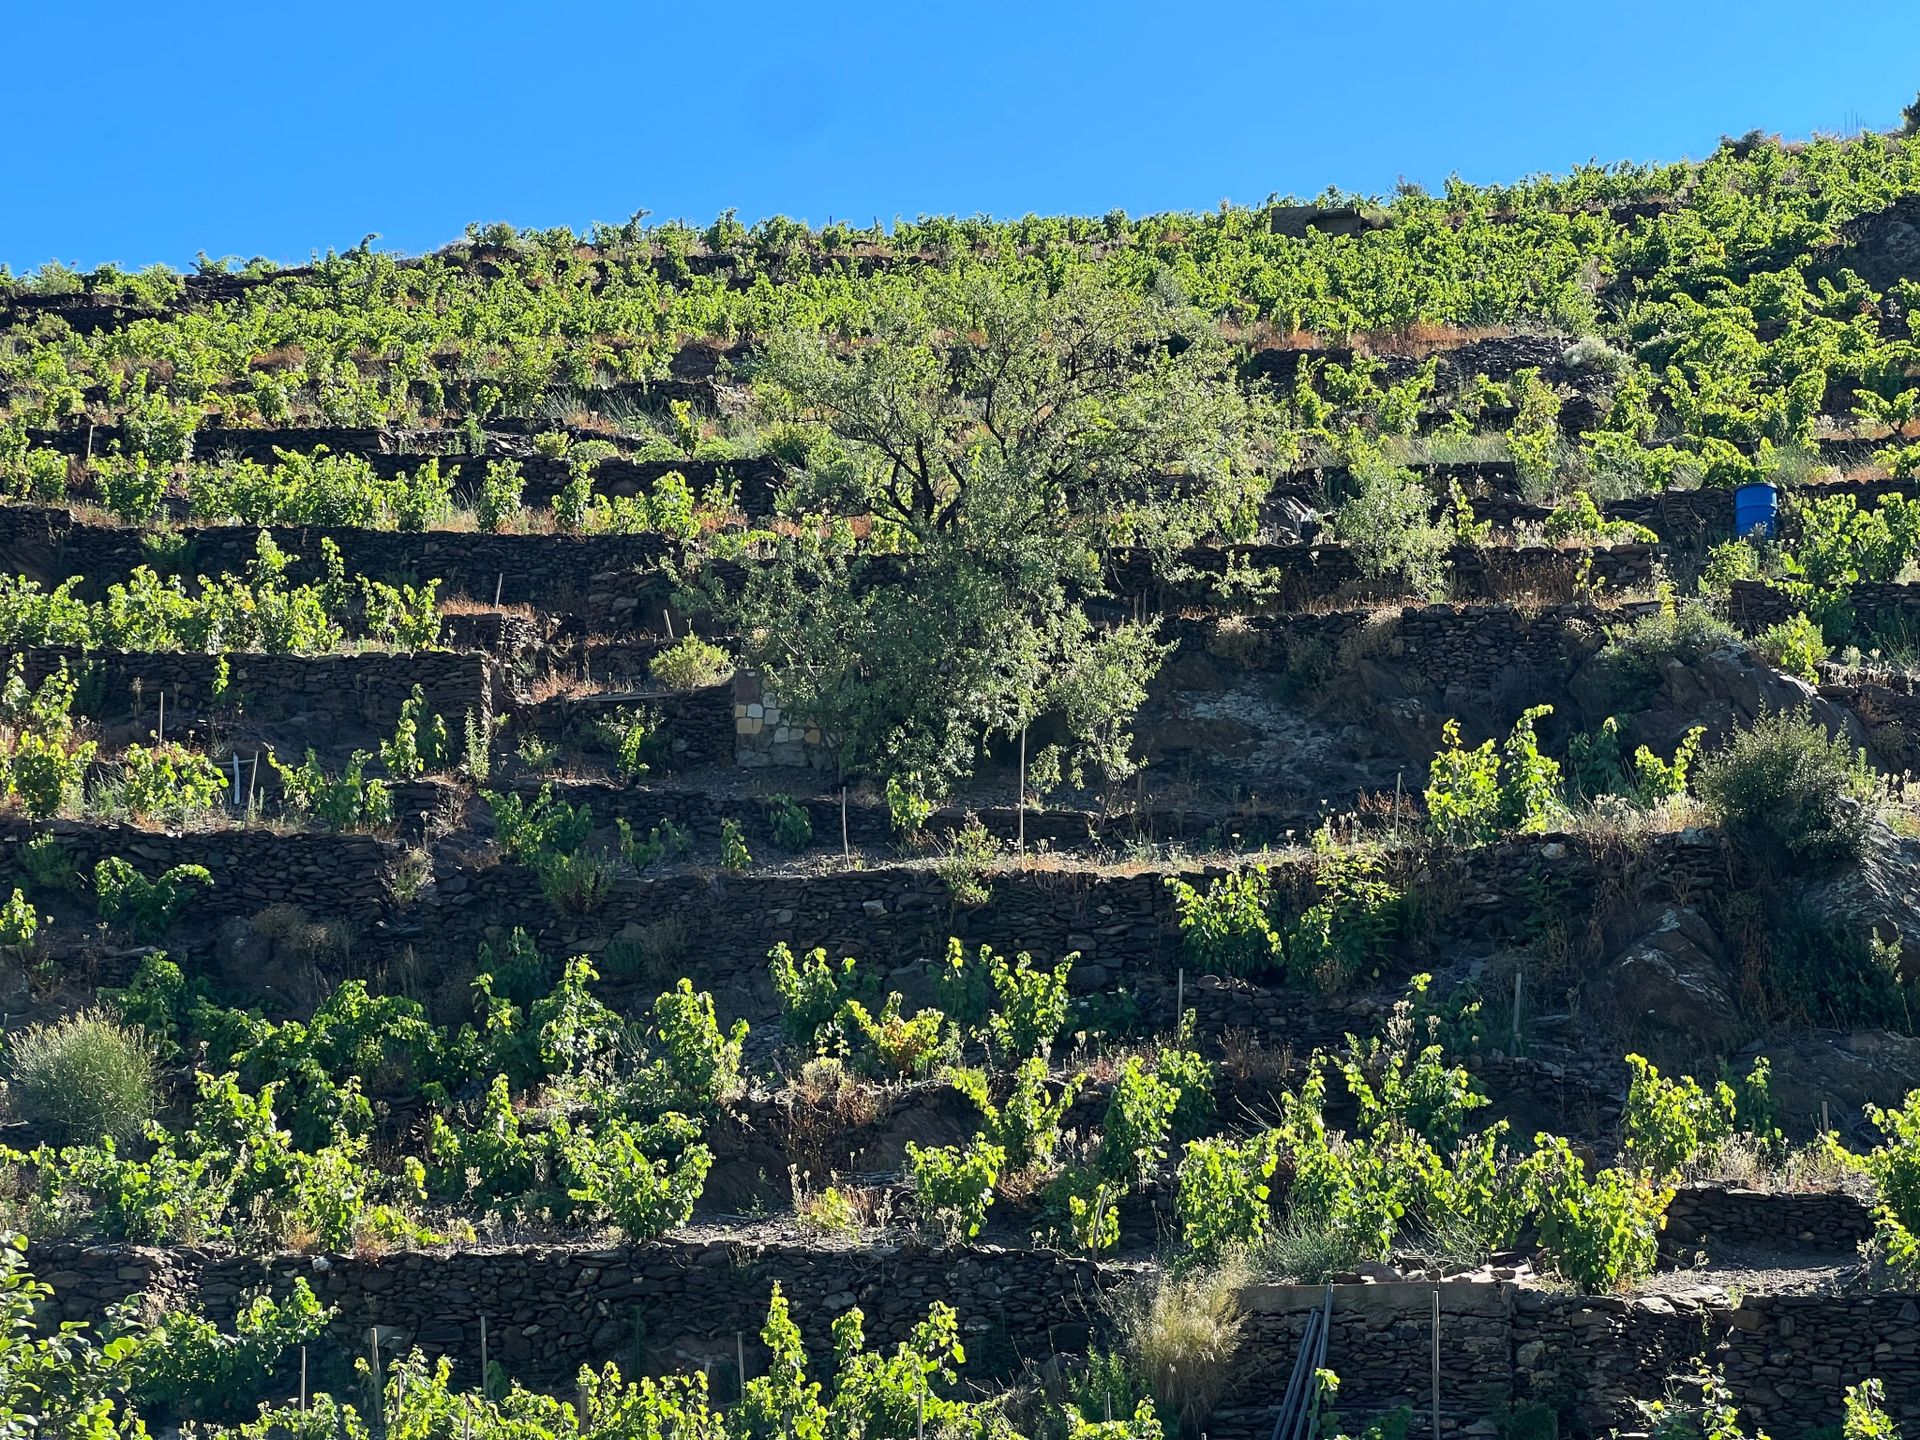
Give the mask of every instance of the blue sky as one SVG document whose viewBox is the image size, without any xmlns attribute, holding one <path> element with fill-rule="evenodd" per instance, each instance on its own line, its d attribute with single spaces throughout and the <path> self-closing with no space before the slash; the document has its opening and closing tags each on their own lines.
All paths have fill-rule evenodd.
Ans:
<svg viewBox="0 0 1920 1440">
<path fill-rule="evenodd" d="M 1910 0 L 1858 3 L 1495 3 L 1491 0 L 1062 5 L 975 0 L 954 5 L 495 3 L 491 0 L 165 5 L 73 2 L 10 7 L 0 121 L 10 156 L 0 175 L 0 259 L 18 272 L 46 261 L 190 264 L 199 250 L 293 261 L 377 231 L 380 245 L 417 253 L 457 237 L 471 219 L 541 226 L 622 220 L 638 208 L 704 223 L 721 210 L 864 222 L 923 213 L 1132 212 L 1256 202 L 1271 192 L 1386 191 L 1398 180 L 1505 180 L 1590 159 L 1677 160 L 1755 126 L 1795 135 L 1893 124 L 1920 84 L 1920 6 Z"/>
</svg>

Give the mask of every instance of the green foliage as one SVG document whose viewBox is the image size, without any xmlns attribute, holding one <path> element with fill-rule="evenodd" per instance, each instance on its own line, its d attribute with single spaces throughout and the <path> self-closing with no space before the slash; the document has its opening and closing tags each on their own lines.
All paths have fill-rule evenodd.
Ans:
<svg viewBox="0 0 1920 1440">
<path fill-rule="evenodd" d="M 649 666 L 649 674 L 655 682 L 670 690 L 686 692 L 719 684 L 730 678 L 734 671 L 734 662 L 724 648 L 690 633 L 673 645 L 655 654 Z"/>
<path fill-rule="evenodd" d="M 1543 526 L 1545 537 L 1555 543 L 1574 541 L 1585 543 L 1658 543 L 1659 536 L 1647 527 L 1634 522 L 1606 520 L 1590 495 L 1585 489 L 1576 489 L 1569 497 L 1555 506 Z"/>
<path fill-rule="evenodd" d="M 1819 665 L 1827 659 L 1829 653 L 1821 628 L 1802 613 L 1763 629 L 1754 638 L 1755 649 L 1768 664 L 1809 683 L 1819 683 Z"/>
<path fill-rule="evenodd" d="M 120 760 L 119 799 L 134 817 L 179 821 L 214 808 L 228 789 L 228 781 L 209 757 L 176 742 L 157 742 L 154 746 L 129 745 Z"/>
<path fill-rule="evenodd" d="M 1429 827 L 1438 835 L 1455 844 L 1482 844 L 1497 833 L 1501 808 L 1500 761 L 1491 738 L 1469 751 L 1462 746 L 1458 721 L 1449 718 L 1442 726 L 1442 747 L 1433 758 L 1425 799 Z"/>
<path fill-rule="evenodd" d="M 380 743 L 380 759 L 388 772 L 395 780 L 411 780 L 424 773 L 445 771 L 451 767 L 452 757 L 445 719 L 438 715 L 427 716 L 424 688 L 416 684 L 401 706 L 393 739 Z"/>
<path fill-rule="evenodd" d="M 789 795 L 780 794 L 772 797 L 769 803 L 769 817 L 775 844 L 792 854 L 804 850 L 812 841 L 812 824 L 809 812 Z"/>
<path fill-rule="evenodd" d="M 939 1009 L 925 1008 L 910 1016 L 902 1014 L 903 999 L 897 992 L 891 992 L 876 1016 L 860 998 L 844 999 L 834 1021 L 842 1050 L 864 1068 L 896 1079 L 928 1073 L 954 1050 L 945 1015 Z"/>
<path fill-rule="evenodd" d="M 93 879 L 98 914 L 107 924 L 124 923 L 142 940 L 154 940 L 165 934 L 195 888 L 211 888 L 213 881 L 206 867 L 194 864 L 174 865 L 150 881 L 122 857 L 107 857 L 96 864 Z"/>
<path fill-rule="evenodd" d="M 568 1198 L 603 1214 L 632 1241 L 650 1240 L 688 1221 L 712 1163 L 712 1152 L 699 1142 L 699 1127 L 681 1115 L 671 1114 L 644 1126 L 618 1119 L 603 1120 L 597 1131 L 583 1129 L 570 1135 L 564 1150 L 575 1179 Z"/>
<path fill-rule="evenodd" d="M 976 1069 L 957 1069 L 949 1072 L 953 1085 L 977 1104 L 986 1123 L 985 1137 L 1004 1151 L 1006 1167 L 1013 1172 L 1050 1164 L 1062 1138 L 1062 1121 L 1085 1083 L 1084 1074 L 1071 1077 L 1049 1098 L 1050 1072 L 1045 1058 L 1034 1056 L 1022 1061 L 1008 1080 L 1003 1097 L 996 1105 L 987 1073 Z"/>
<path fill-rule="evenodd" d="M 715 1111 L 739 1091 L 741 1083 L 741 1052 L 749 1028 L 746 1020 L 737 1020 L 731 1029 L 723 1032 L 717 1020 L 713 998 L 708 992 L 694 993 L 691 981 L 681 978 L 676 988 L 657 996 L 654 1007 L 654 1030 L 658 1056 L 647 1087 L 667 1108 L 696 1113 Z"/>
<path fill-rule="evenodd" d="M 912 1184 L 915 1208 L 922 1224 L 940 1234 L 949 1243 L 972 1239 L 982 1231 L 994 1187 L 1007 1158 L 1002 1147 L 977 1138 L 970 1146 L 922 1147 L 909 1140 L 906 1146 L 906 1167 Z"/>
<path fill-rule="evenodd" d="M 1666 1179 L 1679 1176 L 1734 1132 L 1735 1096 L 1732 1087 L 1722 1080 L 1709 1092 L 1689 1076 L 1668 1080 L 1646 1059 L 1634 1053 L 1625 1058 L 1632 1074 L 1622 1120 L 1622 1149 L 1640 1169 L 1657 1178 Z"/>
<path fill-rule="evenodd" d="M 743 874 L 751 867 L 752 859 L 739 823 L 731 818 L 723 818 L 721 825 L 721 867 L 729 874 Z"/>
<path fill-rule="evenodd" d="M 138 1340 L 128 1372 L 133 1397 L 144 1412 L 158 1411 L 190 1419 L 233 1419 L 252 1411 L 284 1355 L 298 1347 L 319 1341 L 335 1311 L 321 1306 L 305 1279 L 297 1276 L 286 1299 L 278 1302 L 263 1292 L 246 1299 L 236 1311 L 233 1333 L 224 1333 L 197 1308 L 171 1311 L 151 1326 L 140 1326 L 134 1302 L 120 1308 L 113 1327 Z"/>
<path fill-rule="evenodd" d="M 1607 645 L 1594 660 L 1615 694 L 1623 699 L 1639 699 L 1659 686 L 1667 663 L 1677 660 L 1686 665 L 1696 664 L 1714 651 L 1740 645 L 1739 634 L 1700 603 L 1676 602 L 1668 595 L 1660 610 L 1642 616 L 1625 630 L 1610 634 Z"/>
<path fill-rule="evenodd" d="M 888 776 L 884 790 L 894 833 L 908 836 L 917 835 L 937 808 L 936 801 L 926 794 L 921 776 L 917 771 Z"/>
<path fill-rule="evenodd" d="M 625 818 L 617 818 L 615 822 L 621 855 L 638 871 L 643 872 L 663 859 L 669 859 L 684 853 L 691 847 L 691 836 L 671 820 L 664 820 L 650 828 L 646 840 L 639 839 Z"/>
<path fill-rule="evenodd" d="M 107 1137 L 124 1141 L 138 1135 L 156 1107 L 157 1087 L 153 1046 L 143 1032 L 96 1011 L 79 1013 L 47 1024 L 32 1024 L 9 1035 L 7 1048 L 9 1093 L 14 1109 L 40 1132 L 58 1141 L 92 1141 Z"/>
<path fill-rule="evenodd" d="M 781 1026 L 789 1040 L 808 1051 L 816 1046 L 822 1029 L 834 1020 L 847 1000 L 869 997 L 878 979 L 859 973 L 855 957 L 844 957 L 837 966 L 828 960 L 825 948 L 818 948 L 797 959 L 785 942 L 779 942 L 769 954 L 770 976 L 782 1009 Z"/>
<path fill-rule="evenodd" d="M 1115 1078 L 1100 1134 L 1099 1161 L 1101 1173 L 1123 1185 L 1137 1184 L 1164 1161 L 1181 1088 L 1142 1062 L 1136 1055 L 1126 1058 Z"/>
<path fill-rule="evenodd" d="M 1820 724 L 1801 712 L 1762 715 L 1750 726 L 1740 728 L 1700 766 L 1694 783 L 1709 816 L 1748 851 L 1766 862 L 1818 866 L 1837 864 L 1858 855 L 1866 840 L 1875 785 L 1865 759 L 1842 739 L 1830 738 Z"/>
<path fill-rule="evenodd" d="M 1564 1139 L 1543 1134 L 1536 1137 L 1536 1149 L 1526 1162 L 1529 1184 L 1534 1195 L 1541 1248 L 1557 1272 L 1584 1294 L 1605 1294 L 1652 1271 L 1658 1257 L 1658 1237 L 1673 1190 L 1643 1173 L 1608 1168 L 1590 1176 Z"/>
<path fill-rule="evenodd" d="M 1891 1110 L 1869 1105 L 1865 1115 L 1887 1138 L 1859 1160 L 1860 1167 L 1873 1181 L 1877 1195 L 1875 1246 L 1889 1267 L 1911 1284 L 1920 1279 L 1920 1090 L 1910 1094 L 1901 1108 Z"/>
<path fill-rule="evenodd" d="M 1165 881 L 1173 892 L 1186 954 L 1197 967 L 1208 973 L 1247 975 L 1264 973 L 1281 952 L 1281 936 L 1271 917 L 1272 887 L 1267 866 L 1257 864 L 1212 880 L 1204 892 L 1174 876 Z"/>
<path fill-rule="evenodd" d="M 8 950 L 18 956 L 33 944 L 45 919 L 35 908 L 22 891 L 16 888 L 6 902 L 0 905 L 0 949 Z"/>
<path fill-rule="evenodd" d="M 475 517 L 482 530 L 494 532 L 513 527 L 524 515 L 523 493 L 525 484 L 518 462 L 510 460 L 489 462 L 475 502 Z"/>
<path fill-rule="evenodd" d="M 543 784 L 533 801 L 528 802 L 516 793 L 480 792 L 491 810 L 496 837 L 507 854 L 531 865 L 546 856 L 570 854 L 579 849 L 593 828 L 590 806 L 575 807 L 554 796 L 551 784 Z"/>
<path fill-rule="evenodd" d="M 1354 494 L 1334 511 L 1331 518 L 1334 535 L 1351 549 L 1362 575 L 1390 584 L 1397 592 L 1434 600 L 1443 594 L 1447 576 L 1446 551 L 1454 538 L 1447 528 L 1431 522 L 1432 498 L 1419 476 L 1370 452 L 1353 464 Z"/>
<path fill-rule="evenodd" d="M 270 748 L 267 758 L 283 786 L 283 804 L 296 815 L 308 817 L 330 830 L 367 830 L 384 828 L 393 822 L 392 793 L 381 780 L 364 778 L 364 768 L 372 758 L 366 751 L 354 750 L 345 769 L 337 776 L 330 776 L 319 764 L 311 747 L 299 767 L 285 765 Z"/>
<path fill-rule="evenodd" d="M 1231 1250 L 1251 1244 L 1263 1234 L 1270 1220 L 1269 1184 L 1278 1160 L 1278 1135 L 1270 1132 L 1239 1143 L 1221 1137 L 1191 1141 L 1185 1148 L 1176 1179 L 1175 1214 L 1183 1244 L 1192 1260 L 1202 1262 L 1214 1260 Z"/>
</svg>

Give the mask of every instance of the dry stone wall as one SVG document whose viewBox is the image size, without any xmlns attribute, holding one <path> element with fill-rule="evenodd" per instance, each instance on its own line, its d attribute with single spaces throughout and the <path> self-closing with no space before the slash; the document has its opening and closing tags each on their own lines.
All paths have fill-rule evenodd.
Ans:
<svg viewBox="0 0 1920 1440">
<path fill-rule="evenodd" d="M 141 1291 L 176 1303 L 193 1299 L 227 1323 L 244 1296 L 263 1288 L 283 1295 L 302 1276 L 323 1303 L 339 1307 L 317 1363 L 363 1354 L 372 1329 L 389 1355 L 413 1346 L 477 1366 L 483 1316 L 491 1355 L 523 1381 L 562 1383 L 582 1365 L 612 1360 L 651 1372 L 711 1368 L 724 1395 L 738 1379 L 733 1357 L 743 1351 L 750 1376 L 767 1364 L 757 1337 L 773 1285 L 778 1282 L 815 1357 L 824 1359 L 833 1317 L 859 1305 L 870 1344 L 892 1346 L 939 1300 L 957 1308 L 973 1380 L 1010 1379 L 1023 1365 L 1106 1341 L 1100 1297 L 1129 1270 L 1038 1250 L 817 1245 L 690 1238 L 635 1245 L 541 1246 L 392 1255 L 241 1257 L 198 1251 L 62 1245 L 35 1249 L 33 1264 L 55 1288 L 60 1319 L 97 1319 L 105 1306 Z M 1352 1423 L 1410 1405 L 1423 1426 L 1432 1402 L 1437 1347 L 1442 1434 L 1493 1436 L 1518 1405 L 1541 1404 L 1561 1416 L 1563 1433 L 1590 1436 L 1643 1428 L 1636 1403 L 1663 1397 L 1674 1377 L 1721 1365 L 1749 1423 L 1777 1435 L 1805 1435 L 1839 1422 L 1844 1386 L 1878 1377 L 1897 1422 L 1920 1424 L 1920 1298 L 1912 1294 L 1725 1296 L 1711 1292 L 1591 1297 L 1490 1283 L 1334 1285 L 1325 1365 L 1340 1376 L 1339 1410 Z M 1327 1286 L 1258 1285 L 1241 1292 L 1246 1320 L 1229 1390 L 1206 1424 L 1217 1440 L 1258 1440 L 1270 1433 L 1309 1314 L 1327 1301 Z"/>
</svg>

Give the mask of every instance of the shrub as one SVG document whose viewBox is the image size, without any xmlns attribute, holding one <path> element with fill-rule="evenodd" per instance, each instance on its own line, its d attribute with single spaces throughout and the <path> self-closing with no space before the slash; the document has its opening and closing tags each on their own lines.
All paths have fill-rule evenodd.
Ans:
<svg viewBox="0 0 1920 1440">
<path fill-rule="evenodd" d="M 1583 489 L 1576 489 L 1571 495 L 1553 508 L 1543 526 L 1545 538 L 1554 543 L 1569 541 L 1616 543 L 1630 542 L 1657 543 L 1659 536 L 1648 527 L 1629 521 L 1610 521 L 1605 519 L 1589 493 Z"/>
<path fill-rule="evenodd" d="M 189 864 L 175 865 L 150 882 L 122 857 L 106 857 L 94 869 L 94 886 L 99 917 L 110 924 L 125 921 L 138 938 L 151 941 L 163 936 L 195 887 L 211 888 L 211 874 L 204 866 Z"/>
<path fill-rule="evenodd" d="M 1767 663 L 1811 684 L 1819 681 L 1819 665 L 1828 658 L 1828 650 L 1821 628 L 1803 613 L 1797 613 L 1788 619 L 1765 628 L 1754 639 L 1755 648 Z"/>
<path fill-rule="evenodd" d="M 129 812 L 139 818 L 156 817 L 177 820 L 215 807 L 228 788 L 228 781 L 209 757 L 175 742 L 157 742 L 152 748 L 129 744 L 122 758 L 119 785 L 120 797 Z"/>
<path fill-rule="evenodd" d="M 1196 1436 L 1233 1380 L 1244 1320 L 1237 1298 L 1248 1277 L 1244 1268 L 1231 1262 L 1220 1266 L 1161 1273 L 1117 1293 L 1112 1303 L 1114 1319 L 1125 1352 L 1134 1369 L 1148 1381 L 1160 1411 L 1177 1423 L 1182 1434 Z"/>
<path fill-rule="evenodd" d="M 615 863 L 610 855 L 600 850 L 582 848 L 573 851 L 543 853 L 530 862 L 538 877 L 544 896 L 557 908 L 576 915 L 596 912 L 607 901 L 615 876 Z"/>
<path fill-rule="evenodd" d="M 98 457 L 92 464 L 96 491 L 103 506 L 118 518 L 129 525 L 142 526 L 150 522 L 166 492 L 168 481 L 165 471 L 154 468 L 143 454 L 129 459 L 113 455 Z"/>
<path fill-rule="evenodd" d="M 860 999 L 846 999 L 835 1019 L 842 1043 L 851 1055 L 867 1067 L 900 1079 L 925 1073 L 948 1055 L 953 1046 L 944 1014 L 938 1009 L 926 1008 L 909 1017 L 901 1014 L 902 996 L 891 992 L 876 1017 Z"/>
<path fill-rule="evenodd" d="M 1068 979 L 1078 954 L 1070 955 L 1050 970 L 1033 966 L 1030 955 L 1021 951 L 1011 964 L 983 946 L 981 954 L 998 1000 L 997 1010 L 988 1018 L 989 1033 L 1006 1058 L 1024 1058 L 1047 1053 L 1066 1022 L 1069 1004 Z"/>
<path fill-rule="evenodd" d="M 15 1110 L 57 1142 L 95 1142 L 105 1137 L 123 1141 L 138 1135 L 153 1113 L 158 1096 L 152 1043 L 141 1030 L 121 1024 L 103 1012 L 90 1010 L 47 1024 L 32 1024 L 9 1039 L 10 1094 Z"/>
<path fill-rule="evenodd" d="M 1268 1184 L 1278 1161 L 1278 1136 L 1272 1132 L 1238 1143 L 1224 1137 L 1196 1140 L 1187 1145 L 1178 1170 L 1174 1211 L 1184 1246 L 1194 1260 L 1213 1260 L 1230 1250 L 1252 1244 L 1265 1232 L 1271 1216 Z"/>
<path fill-rule="evenodd" d="M 1501 805 L 1500 762 L 1491 739 L 1469 751 L 1462 746 L 1458 721 L 1449 718 L 1442 727 L 1442 746 L 1430 764 L 1430 775 L 1425 797 L 1429 827 L 1439 836 L 1455 844 L 1482 844 L 1497 833 Z"/>
<path fill-rule="evenodd" d="M 994 1185 L 1006 1159 L 1004 1149 L 978 1138 L 969 1146 L 922 1147 L 909 1140 L 906 1146 L 907 1169 L 912 1181 L 916 1211 L 923 1225 L 939 1232 L 950 1243 L 975 1238 L 983 1228 Z"/>
<path fill-rule="evenodd" d="M 782 1008 L 781 1027 L 793 1042 L 810 1050 L 815 1044 L 821 1030 L 836 1016 L 847 999 L 858 998 L 872 986 L 872 978 L 858 975 L 855 957 L 844 957 L 836 967 L 828 958 L 826 949 L 820 947 L 797 959 L 784 941 L 769 953 L 771 979 Z"/>
<path fill-rule="evenodd" d="M 645 840 L 638 839 L 629 823 L 622 817 L 615 821 L 622 856 L 638 871 L 643 872 L 661 860 L 685 853 L 691 846 L 691 836 L 670 819 L 651 827 Z"/>
<path fill-rule="evenodd" d="M 1836 864 L 1860 855 L 1869 829 L 1874 782 L 1865 758 L 1802 712 L 1763 715 L 1750 726 L 1741 728 L 1700 766 L 1695 786 L 1706 811 L 1733 839 L 1764 861 L 1819 865 Z"/>
<path fill-rule="evenodd" d="M 1043 1058 L 1035 1056 L 1023 1061 L 1014 1073 L 1005 1099 L 998 1105 L 993 1103 L 986 1074 L 977 1068 L 950 1071 L 953 1086 L 975 1102 L 987 1122 L 987 1138 L 1004 1150 L 1007 1167 L 1016 1171 L 1050 1163 L 1062 1137 L 1061 1123 L 1086 1080 L 1084 1074 L 1069 1078 L 1052 1098 L 1048 1098 L 1049 1067 Z"/>
<path fill-rule="evenodd" d="M 1167 1142 L 1180 1094 L 1178 1088 L 1135 1057 L 1127 1057 L 1115 1079 L 1101 1130 L 1099 1155 L 1101 1172 L 1122 1184 L 1136 1184 L 1145 1178 L 1165 1159 Z"/>
<path fill-rule="evenodd" d="M 1742 643 L 1737 632 L 1703 605 L 1692 602 L 1676 603 L 1668 594 L 1659 610 L 1638 618 L 1628 629 L 1613 634 L 1594 662 L 1617 697 L 1625 699 L 1646 694 L 1659 686 L 1665 666 L 1674 659 L 1689 665 L 1699 663 L 1707 654 Z"/>
<path fill-rule="evenodd" d="M 812 825 L 809 813 L 805 807 L 795 802 L 790 795 L 780 794 L 771 798 L 769 810 L 770 823 L 775 843 L 782 849 L 791 853 L 803 850 L 810 844 L 812 837 Z"/>
<path fill-rule="evenodd" d="M 1708 1092 L 1688 1075 L 1670 1081 L 1642 1056 L 1631 1054 L 1625 1057 L 1632 1074 L 1622 1120 L 1622 1148 L 1638 1167 L 1658 1178 L 1675 1177 L 1731 1135 L 1736 1112 L 1733 1088 L 1722 1081 Z"/>
<path fill-rule="evenodd" d="M 731 818 L 722 819 L 721 830 L 721 863 L 723 870 L 730 874 L 743 874 L 751 867 L 752 859 L 739 823 Z"/>
<path fill-rule="evenodd" d="M 1185 954 L 1201 970 L 1231 975 L 1255 975 L 1270 970 L 1281 954 L 1281 937 L 1270 916 L 1271 882 L 1266 865 L 1257 865 L 1235 871 L 1210 882 L 1205 892 L 1174 876 L 1165 882 L 1173 890 Z"/>
<path fill-rule="evenodd" d="M 138 1328 L 131 1303 L 115 1317 L 117 1328 L 126 1327 L 139 1338 L 129 1367 L 133 1393 L 143 1410 L 160 1409 L 187 1419 L 232 1419 L 251 1409 L 287 1350 L 319 1341 L 335 1311 L 320 1305 L 306 1280 L 297 1277 L 288 1298 L 280 1302 L 261 1292 L 240 1305 L 231 1334 L 222 1333 L 197 1307 L 171 1311 L 153 1326 Z"/>
<path fill-rule="evenodd" d="M 1400 934 L 1407 914 L 1404 892 L 1383 877 L 1384 861 L 1377 849 L 1364 846 L 1340 848 L 1324 828 L 1314 839 L 1320 857 L 1317 878 L 1321 898 L 1285 926 L 1280 943 L 1288 973 L 1299 982 L 1315 984 L 1328 995 L 1343 990 L 1368 967 L 1377 965 Z"/>
<path fill-rule="evenodd" d="M 1449 529 L 1431 522 L 1432 498 L 1417 474 L 1369 454 L 1357 460 L 1352 469 L 1355 493 L 1332 513 L 1334 536 L 1350 547 L 1362 575 L 1396 585 L 1401 591 L 1432 598 L 1445 589 L 1446 552 L 1453 539 Z"/>
<path fill-rule="evenodd" d="M 367 751 L 355 750 L 340 776 L 329 776 L 318 762 L 314 751 L 310 747 L 302 764 L 296 767 L 285 765 L 270 748 L 267 761 L 282 781 L 284 803 L 296 814 L 310 817 L 331 830 L 360 830 L 381 828 L 393 823 L 392 793 L 382 781 L 365 779 L 363 770 L 372 757 Z"/>
<path fill-rule="evenodd" d="M 524 482 L 518 461 L 489 461 L 475 505 L 476 519 L 482 530 L 493 532 L 501 530 L 519 521 L 524 514 L 523 496 Z"/>
<path fill-rule="evenodd" d="M 911 836 L 917 835 L 937 808 L 935 800 L 926 793 L 924 782 L 917 771 L 904 774 L 888 776 L 885 793 L 891 824 L 896 834 Z"/>
<path fill-rule="evenodd" d="M 656 683 L 674 691 L 689 691 L 720 684 L 734 673 L 734 663 L 724 648 L 690 633 L 674 645 L 657 653 L 650 663 L 649 674 Z"/>
<path fill-rule="evenodd" d="M 579 848 L 592 830 L 591 807 L 575 807 L 554 796 L 551 784 L 544 784 L 531 803 L 514 793 L 480 792 L 491 811 L 497 840 L 509 855 L 530 864 L 542 856 L 555 853 L 569 853 Z"/>
<path fill-rule="evenodd" d="M 990 875 L 1000 853 L 1000 843 L 976 816 L 969 815 L 961 828 L 955 832 L 935 863 L 934 869 L 957 906 L 976 909 L 991 898 Z"/>
<path fill-rule="evenodd" d="M 393 739 L 380 742 L 380 757 L 389 774 L 395 779 L 410 780 L 425 772 L 437 772 L 447 770 L 453 761 L 446 722 L 437 714 L 427 716 L 424 688 L 416 684 L 400 708 Z"/>
<path fill-rule="evenodd" d="M 737 1020 L 729 1032 L 718 1025 L 713 997 L 706 992 L 695 993 L 689 979 L 682 978 L 674 989 L 657 996 L 654 1008 L 654 1033 L 660 1050 L 649 1088 L 667 1107 L 688 1111 L 713 1111 L 740 1089 L 742 1047 L 749 1030 L 746 1020 Z"/>
<path fill-rule="evenodd" d="M 0 905 L 0 948 L 19 955 L 32 945 L 44 919 L 17 887 L 6 902 Z"/>
<path fill-rule="evenodd" d="M 699 1127 L 681 1115 L 671 1114 L 650 1125 L 639 1125 L 615 1118 L 603 1121 L 596 1129 L 574 1131 L 566 1140 L 563 1153 L 576 1180 L 567 1195 L 579 1203 L 602 1210 L 631 1241 L 650 1240 L 689 1220 L 712 1163 L 712 1152 L 699 1140 Z"/>
<path fill-rule="evenodd" d="M 1589 1178 L 1582 1164 L 1564 1139 L 1543 1134 L 1536 1136 L 1536 1150 L 1525 1163 L 1535 1205 L 1541 1248 L 1555 1270 L 1584 1294 L 1604 1294 L 1651 1272 L 1658 1258 L 1658 1239 L 1673 1190 L 1643 1174 L 1609 1168 Z"/>
<path fill-rule="evenodd" d="M 1920 1282 L 1920 1090 L 1909 1094 L 1903 1106 L 1895 1111 L 1868 1105 L 1866 1116 L 1887 1138 L 1861 1159 L 1860 1168 L 1873 1180 L 1876 1191 L 1876 1249 L 1894 1271 L 1910 1283 Z"/>
</svg>

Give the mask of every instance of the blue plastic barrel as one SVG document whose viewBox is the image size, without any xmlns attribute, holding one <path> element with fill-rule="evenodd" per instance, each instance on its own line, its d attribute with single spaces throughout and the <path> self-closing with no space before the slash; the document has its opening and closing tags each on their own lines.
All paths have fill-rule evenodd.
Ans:
<svg viewBox="0 0 1920 1440">
<path fill-rule="evenodd" d="M 1734 530 L 1737 537 L 1745 537 L 1757 531 L 1765 539 L 1775 539 L 1778 513 L 1778 490 L 1772 483 L 1752 483 L 1736 487 L 1733 492 Z"/>
</svg>

